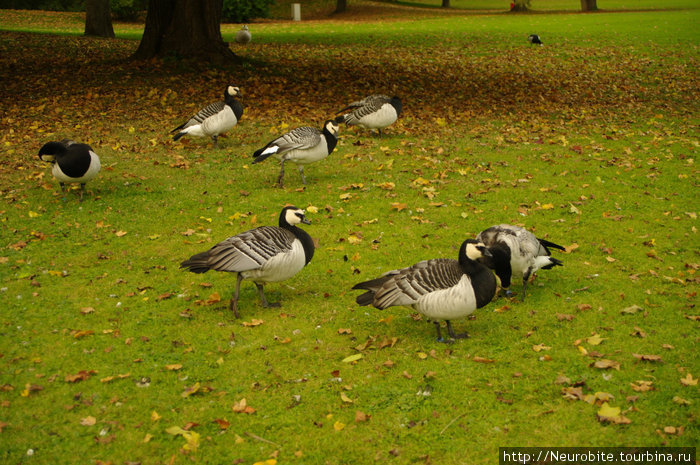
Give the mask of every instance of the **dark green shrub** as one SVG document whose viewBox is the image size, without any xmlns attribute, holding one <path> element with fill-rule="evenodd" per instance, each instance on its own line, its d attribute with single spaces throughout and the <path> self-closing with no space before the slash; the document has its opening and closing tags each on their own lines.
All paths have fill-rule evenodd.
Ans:
<svg viewBox="0 0 700 465">
<path fill-rule="evenodd" d="M 223 0 L 223 14 L 222 18 L 224 21 L 240 23 L 244 22 L 248 22 L 253 18 L 269 17 L 269 7 L 273 0 Z"/>
<path fill-rule="evenodd" d="M 141 13 L 147 10 L 148 4 L 148 0 L 110 0 L 111 13 L 113 18 L 117 20 L 132 21 L 137 19 Z"/>
</svg>

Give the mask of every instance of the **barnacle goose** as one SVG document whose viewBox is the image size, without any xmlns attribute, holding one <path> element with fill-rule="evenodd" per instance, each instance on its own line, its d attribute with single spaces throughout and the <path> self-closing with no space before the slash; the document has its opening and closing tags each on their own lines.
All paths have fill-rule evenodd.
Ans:
<svg viewBox="0 0 700 465">
<path fill-rule="evenodd" d="M 284 165 L 287 160 L 296 164 L 301 176 L 302 182 L 306 185 L 306 180 L 303 166 L 324 159 L 333 151 L 337 143 L 339 126 L 337 122 L 332 120 L 326 120 L 322 130 L 311 127 L 300 127 L 286 133 L 271 141 L 262 148 L 254 152 L 254 158 L 253 164 L 259 163 L 272 156 L 281 161 L 281 168 L 277 183 L 282 187 L 284 174 Z"/>
<path fill-rule="evenodd" d="M 536 45 L 543 45 L 540 38 L 537 34 L 531 34 L 530 36 L 529 34 L 528 40 L 531 44 Z"/>
<path fill-rule="evenodd" d="M 172 139 L 176 141 L 185 135 L 190 135 L 199 137 L 208 136 L 212 138 L 215 148 L 218 148 L 218 135 L 231 129 L 237 124 L 243 113 L 243 104 L 234 98 L 242 95 L 239 87 L 229 86 L 225 89 L 224 96 L 224 100 L 210 104 L 193 116 L 186 122 L 171 131 L 171 133 L 179 131 Z"/>
<path fill-rule="evenodd" d="M 336 114 L 340 114 L 348 110 L 353 110 L 337 118 L 348 125 L 359 125 L 369 129 L 377 129 L 381 137 L 381 129 L 385 128 L 394 123 L 398 118 L 402 111 L 402 105 L 401 100 L 397 97 L 390 97 L 380 94 L 375 94 L 358 101 L 351 103 Z"/>
<path fill-rule="evenodd" d="M 59 141 L 52 141 L 45 144 L 41 147 L 38 155 L 41 160 L 47 162 L 52 163 L 52 175 L 58 180 L 65 200 L 64 183 L 80 183 L 81 187 L 80 192 L 80 200 L 82 201 L 85 188 L 85 183 L 96 177 L 101 167 L 100 160 L 98 156 L 89 145 L 75 142 L 67 139 Z"/>
<path fill-rule="evenodd" d="M 180 268 L 196 273 L 203 273 L 211 270 L 237 273 L 236 289 L 229 306 L 236 318 L 239 318 L 237 307 L 241 281 L 249 280 L 254 282 L 259 292 L 263 307 L 278 307 L 280 303 L 269 303 L 264 294 L 263 283 L 283 281 L 292 277 L 311 261 L 314 254 L 314 244 L 312 238 L 303 230 L 295 225 L 300 223 L 311 224 L 306 218 L 303 210 L 293 206 L 288 206 L 282 209 L 279 219 L 279 227 L 263 226 L 240 233 L 217 244 L 207 251 L 195 255 L 181 263 Z"/>
<path fill-rule="evenodd" d="M 247 44 L 250 42 L 252 37 L 250 31 L 249 33 L 249 28 L 247 25 L 243 25 L 241 29 L 236 33 L 235 38 L 236 43 L 243 44 Z"/>
<path fill-rule="evenodd" d="M 550 248 L 565 250 L 564 247 L 545 240 L 537 238 L 534 234 L 520 227 L 506 224 L 501 224 L 490 227 L 478 234 L 477 239 L 489 247 L 492 257 L 481 261 L 493 269 L 501 281 L 501 285 L 509 297 L 513 293 L 508 289 L 511 283 L 511 276 L 514 274 L 523 276 L 523 288 L 521 300 L 524 300 L 527 282 L 531 275 L 540 269 L 549 269 L 555 266 L 564 266 L 561 261 L 550 256 Z"/>
<path fill-rule="evenodd" d="M 485 245 L 472 239 L 467 239 L 461 245 L 457 260 L 449 259 L 433 259 L 419 262 L 410 267 L 390 271 L 375 279 L 357 284 L 353 288 L 368 291 L 356 298 L 356 302 L 362 306 L 371 304 L 378 309 L 384 309 L 390 306 L 403 305 L 411 307 L 432 320 L 437 330 L 437 340 L 443 343 L 439 322 L 434 320 L 446 320 L 449 337 L 454 339 L 467 337 L 467 333 L 455 335 L 450 320 L 467 316 L 490 302 L 496 291 L 496 280 L 491 271 L 477 260 L 491 255 Z"/>
</svg>

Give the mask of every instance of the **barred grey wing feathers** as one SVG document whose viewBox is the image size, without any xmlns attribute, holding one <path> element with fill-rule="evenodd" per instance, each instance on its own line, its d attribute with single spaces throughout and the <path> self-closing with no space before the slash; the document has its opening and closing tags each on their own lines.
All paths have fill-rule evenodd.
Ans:
<svg viewBox="0 0 700 465">
<path fill-rule="evenodd" d="M 263 226 L 239 234 L 223 241 L 211 248 L 208 254 L 208 262 L 210 269 L 221 271 L 238 272 L 251 270 L 260 268 L 270 259 L 280 253 L 291 251 L 293 242 L 297 239 L 292 232 L 273 226 Z"/>
<path fill-rule="evenodd" d="M 225 106 L 225 101 L 217 101 L 207 106 L 201 110 L 185 123 L 185 125 L 178 129 L 184 129 L 192 126 L 197 124 L 201 124 L 204 120 L 217 114 L 223 110 Z"/>
<path fill-rule="evenodd" d="M 280 148 L 279 152 L 284 152 L 295 149 L 302 148 L 309 148 L 317 146 L 321 141 L 321 132 L 317 128 L 309 127 L 300 127 L 289 132 L 278 138 L 276 144 Z"/>
<path fill-rule="evenodd" d="M 456 260 L 450 259 L 432 259 L 419 262 L 410 267 L 386 273 L 392 275 L 376 293 L 374 301 L 377 308 L 383 309 L 393 305 L 409 305 L 428 293 L 441 289 L 447 289 L 458 284 L 464 274 Z"/>
</svg>

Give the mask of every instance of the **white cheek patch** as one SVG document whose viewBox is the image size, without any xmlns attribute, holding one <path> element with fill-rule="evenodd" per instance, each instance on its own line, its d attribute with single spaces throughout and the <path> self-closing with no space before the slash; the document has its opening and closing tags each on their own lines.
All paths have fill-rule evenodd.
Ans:
<svg viewBox="0 0 700 465">
<path fill-rule="evenodd" d="M 469 243 L 466 248 L 466 253 L 467 257 L 471 260 L 475 260 L 483 256 L 481 252 L 476 246 L 475 244 Z"/>
</svg>

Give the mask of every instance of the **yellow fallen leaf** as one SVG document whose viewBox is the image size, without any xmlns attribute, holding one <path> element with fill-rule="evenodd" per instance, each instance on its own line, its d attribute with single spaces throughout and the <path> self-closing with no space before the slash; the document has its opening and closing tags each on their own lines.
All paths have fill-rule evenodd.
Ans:
<svg viewBox="0 0 700 465">
<path fill-rule="evenodd" d="M 608 402 L 604 402 L 600 409 L 598 410 L 597 414 L 600 418 L 605 419 L 614 418 L 619 416 L 621 411 L 620 407 L 611 407 Z"/>
<path fill-rule="evenodd" d="M 532 346 L 532 350 L 536 352 L 544 351 L 546 350 L 550 350 L 551 348 L 550 346 L 546 346 L 542 343 L 540 343 L 540 344 Z"/>
<path fill-rule="evenodd" d="M 599 334 L 598 335 L 597 333 L 592 336 L 588 337 L 586 341 L 591 345 L 595 346 L 600 344 L 606 338 L 601 338 Z"/>
<path fill-rule="evenodd" d="M 88 416 L 82 419 L 81 418 L 80 424 L 84 426 L 91 426 L 96 424 L 96 418 L 92 416 Z"/>
<path fill-rule="evenodd" d="M 148 443 L 153 437 L 154 436 L 149 433 L 147 433 L 144 438 L 142 442 L 144 443 Z"/>
<path fill-rule="evenodd" d="M 115 235 L 118 237 L 122 237 L 128 233 L 125 231 L 120 230 L 115 233 Z"/>
<path fill-rule="evenodd" d="M 176 371 L 181 369 L 183 365 L 179 364 L 168 364 L 170 365 L 165 365 L 165 369 L 171 371 Z"/>
<path fill-rule="evenodd" d="M 253 465 L 275 465 L 277 464 L 277 460 L 273 459 L 268 459 L 264 461 L 255 462 Z"/>
<path fill-rule="evenodd" d="M 258 319 L 253 319 L 249 322 L 242 322 L 243 326 L 248 327 L 253 327 L 258 326 L 264 323 L 264 320 Z"/>
<path fill-rule="evenodd" d="M 165 430 L 167 434 L 176 435 L 181 435 L 187 431 L 178 426 L 171 426 Z"/>
<path fill-rule="evenodd" d="M 346 425 L 343 423 L 339 421 L 336 421 L 333 426 L 335 431 L 342 431 L 345 427 Z"/>
<path fill-rule="evenodd" d="M 347 396 L 344 392 L 341 392 L 340 394 L 341 400 L 345 403 L 354 403 L 354 401 Z"/>
<path fill-rule="evenodd" d="M 187 442 L 183 447 L 184 450 L 195 452 L 198 448 L 200 443 L 200 434 L 193 431 L 187 431 L 181 435 L 184 437 Z"/>
<path fill-rule="evenodd" d="M 354 362 L 359 360 L 364 356 L 361 354 L 354 354 L 343 359 L 342 362 L 345 363 L 349 363 Z"/>
<path fill-rule="evenodd" d="M 686 386 L 694 386 L 698 385 L 698 379 L 694 379 L 691 374 L 692 373 L 688 373 L 686 377 L 680 379 L 681 383 Z"/>
</svg>

